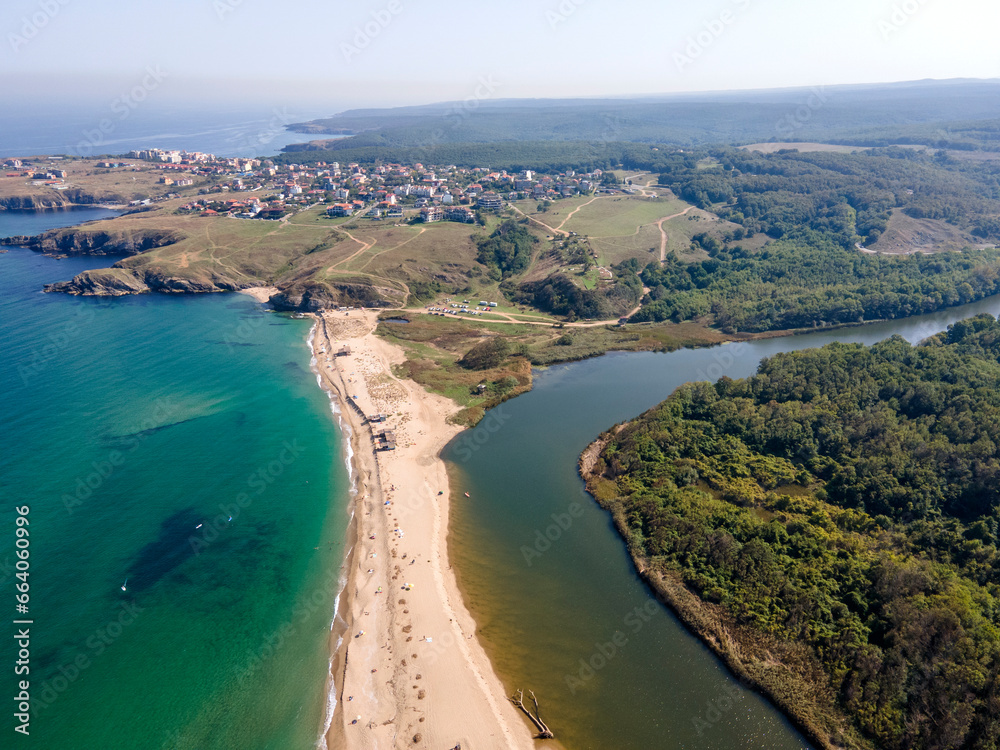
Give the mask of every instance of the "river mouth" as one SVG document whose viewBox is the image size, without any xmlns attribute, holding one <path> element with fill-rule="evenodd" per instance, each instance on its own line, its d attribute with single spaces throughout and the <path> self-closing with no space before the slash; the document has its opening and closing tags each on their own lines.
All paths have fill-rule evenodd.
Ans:
<svg viewBox="0 0 1000 750">
<path fill-rule="evenodd" d="M 872 344 L 898 334 L 915 344 L 976 313 L 1000 314 L 1000 296 L 930 315 L 857 327 L 667 353 L 614 353 L 587 361 L 535 371 L 534 390 L 493 409 L 475 429 L 459 435 L 444 452 L 454 486 L 469 491 L 473 500 L 458 496 L 453 506 L 448 547 L 467 605 L 479 624 L 479 635 L 507 691 L 534 689 L 546 721 L 566 748 L 774 748 L 781 750 L 811 746 L 766 700 L 739 685 L 715 656 L 677 622 L 642 582 L 611 519 L 586 492 L 576 470 L 580 453 L 603 431 L 658 404 L 683 383 L 753 375 L 762 359 L 784 352 L 817 347 L 837 341 Z"/>
</svg>

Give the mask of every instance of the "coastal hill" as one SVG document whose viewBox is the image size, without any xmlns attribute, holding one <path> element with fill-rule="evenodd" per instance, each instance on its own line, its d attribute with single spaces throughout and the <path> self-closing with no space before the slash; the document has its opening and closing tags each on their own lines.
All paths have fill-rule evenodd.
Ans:
<svg viewBox="0 0 1000 750">
<path fill-rule="evenodd" d="M 993 150 L 1000 148 L 995 122 L 1000 80 L 913 81 L 905 83 L 682 94 L 608 99 L 503 99 L 502 87 L 484 78 L 466 100 L 400 108 L 349 110 L 327 118 L 290 125 L 289 130 L 305 133 L 355 133 L 353 138 L 288 146 L 286 151 L 326 149 L 346 153 L 371 146 L 386 149 L 413 147 L 432 154 L 436 147 L 450 144 L 553 141 L 626 142 L 668 144 L 686 147 L 788 140 L 816 141 L 881 146 L 891 143 L 931 143 L 940 148 L 965 148 L 973 142 L 989 141 Z"/>
<path fill-rule="evenodd" d="M 265 285 L 279 288 L 278 306 L 307 310 L 344 303 L 398 307 L 451 295 L 487 295 L 564 319 L 615 319 L 629 314 L 635 323 L 706 320 L 730 332 L 760 332 L 903 317 L 980 299 L 998 292 L 1000 189 L 991 159 L 958 159 L 949 152 L 919 148 L 872 148 L 853 153 L 785 149 L 769 154 L 723 147 L 693 151 L 633 145 L 617 154 L 611 146 L 594 162 L 586 144 L 575 144 L 578 167 L 517 172 L 480 167 L 408 165 L 273 164 L 224 169 L 193 166 L 177 198 L 156 200 L 116 219 L 36 238 L 7 240 L 54 252 L 140 253 L 103 272 L 96 271 L 52 289 L 87 294 L 114 294 L 149 291 L 218 291 Z M 483 192 L 497 204 L 482 209 Z"/>
</svg>

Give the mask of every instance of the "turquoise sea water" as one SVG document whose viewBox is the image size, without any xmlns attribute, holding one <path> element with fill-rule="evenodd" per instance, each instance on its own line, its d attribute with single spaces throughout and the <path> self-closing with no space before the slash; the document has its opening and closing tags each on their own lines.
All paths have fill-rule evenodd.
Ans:
<svg viewBox="0 0 1000 750">
<path fill-rule="evenodd" d="M 41 294 L 42 285 L 109 262 L 104 259 L 52 260 L 18 247 L 0 255 L 0 389 L 4 403 L 0 448 L 0 608 L 11 632 L 15 616 L 14 506 L 30 505 L 31 735 L 17 746 L 36 748 L 307 748 L 315 746 L 328 708 L 325 692 L 332 622 L 347 521 L 348 478 L 339 434 L 326 397 L 310 370 L 307 323 L 264 312 L 251 298 L 237 295 L 95 299 Z M 27 234 L 101 215 L 91 212 L 0 215 L 0 235 Z M 1 652 L 4 696 L 16 695 L 11 667 L 18 655 L 9 635 Z M 9 736 L 15 723 L 9 701 L 2 731 Z"/>
</svg>

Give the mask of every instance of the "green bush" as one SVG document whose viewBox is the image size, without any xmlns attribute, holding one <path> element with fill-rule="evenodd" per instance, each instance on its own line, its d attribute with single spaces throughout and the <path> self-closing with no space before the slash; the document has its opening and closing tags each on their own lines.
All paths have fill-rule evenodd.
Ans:
<svg viewBox="0 0 1000 750">
<path fill-rule="evenodd" d="M 509 343 L 503 337 L 493 337 L 480 342 L 467 352 L 459 362 L 462 367 L 472 370 L 485 370 L 497 367 L 506 361 L 511 351 Z"/>
</svg>

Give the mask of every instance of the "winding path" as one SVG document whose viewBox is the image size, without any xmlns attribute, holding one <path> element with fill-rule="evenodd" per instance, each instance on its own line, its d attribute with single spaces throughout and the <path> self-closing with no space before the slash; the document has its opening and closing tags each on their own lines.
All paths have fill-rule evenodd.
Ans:
<svg viewBox="0 0 1000 750">
<path fill-rule="evenodd" d="M 377 243 L 377 239 L 374 239 L 370 242 L 366 242 L 357 238 L 348 231 L 344 229 L 340 229 L 353 241 L 363 246 L 360 249 L 348 257 L 336 263 L 327 270 L 330 271 L 334 270 L 357 257 L 367 251 Z"/>
<path fill-rule="evenodd" d="M 696 206 L 690 206 L 682 212 L 661 219 L 656 222 L 656 224 L 661 234 L 660 261 L 661 265 L 665 263 L 668 240 L 667 234 L 663 228 L 663 224 L 667 221 L 687 214 Z"/>
<path fill-rule="evenodd" d="M 599 200 L 599 196 L 594 196 L 591 200 L 577 207 L 567 215 L 556 230 L 568 235 L 562 228 L 573 216 L 583 208 L 590 205 L 595 201 Z"/>
<path fill-rule="evenodd" d="M 551 232 L 553 236 L 560 234 L 568 237 L 569 233 L 563 230 L 554 228 L 535 218 L 527 214 L 514 204 L 510 204 L 514 210 L 526 218 L 538 224 Z"/>
<path fill-rule="evenodd" d="M 389 247 L 373 255 L 363 267 L 359 270 L 363 271 L 378 257 L 383 254 L 392 250 L 396 250 L 416 239 L 424 233 L 429 230 L 425 227 L 421 227 L 417 234 L 404 241 L 399 244 L 392 247 Z"/>
</svg>

